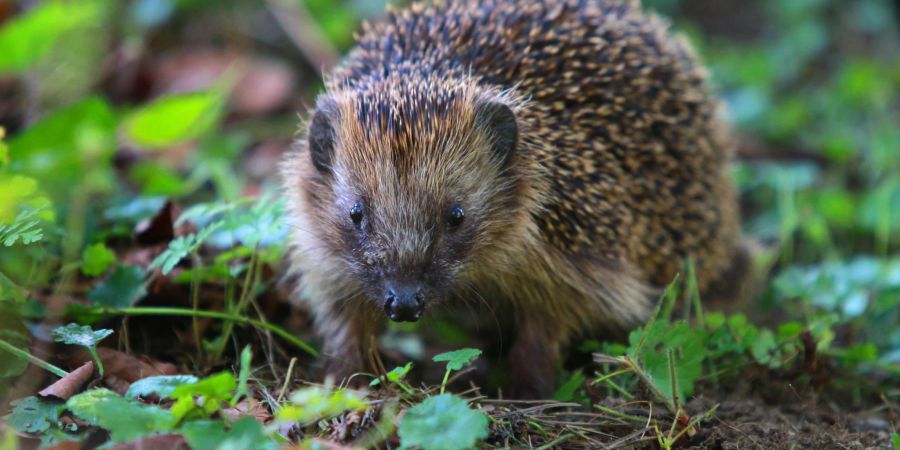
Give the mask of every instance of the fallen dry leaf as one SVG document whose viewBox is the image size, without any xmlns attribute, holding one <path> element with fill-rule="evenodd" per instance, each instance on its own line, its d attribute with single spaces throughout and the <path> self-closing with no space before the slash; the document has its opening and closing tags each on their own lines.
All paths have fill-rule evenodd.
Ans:
<svg viewBox="0 0 900 450">
<path fill-rule="evenodd" d="M 92 361 L 88 361 L 78 368 L 67 375 L 39 392 L 37 396 L 44 397 L 53 397 L 64 401 L 81 391 L 85 384 L 92 378 L 94 371 L 94 365 Z"/>
<path fill-rule="evenodd" d="M 221 411 L 223 415 L 232 421 L 235 421 L 240 418 L 246 416 L 251 416 L 263 425 L 267 424 L 272 420 L 273 415 L 265 405 L 254 399 L 247 400 L 245 399 L 240 402 L 233 408 L 228 408 Z"/>
<path fill-rule="evenodd" d="M 151 376 L 166 375 L 173 375 L 177 373 L 176 367 L 172 364 L 159 361 L 142 355 L 136 356 L 108 348 L 98 348 L 97 352 L 104 366 L 104 373 L 103 384 L 119 394 L 124 394 L 132 382 Z M 91 360 L 91 355 L 84 350 L 75 352 L 69 361 L 78 363 Z"/>
</svg>

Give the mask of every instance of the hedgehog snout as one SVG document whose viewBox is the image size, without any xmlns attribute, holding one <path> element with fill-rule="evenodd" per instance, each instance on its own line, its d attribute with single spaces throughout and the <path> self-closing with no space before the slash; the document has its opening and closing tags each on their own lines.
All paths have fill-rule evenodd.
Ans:
<svg viewBox="0 0 900 450">
<path fill-rule="evenodd" d="M 421 317 L 425 304 L 425 297 L 424 292 L 420 284 L 416 283 L 393 283 L 387 287 L 386 293 L 384 297 L 384 311 L 390 319 L 396 322 L 415 322 Z"/>
</svg>

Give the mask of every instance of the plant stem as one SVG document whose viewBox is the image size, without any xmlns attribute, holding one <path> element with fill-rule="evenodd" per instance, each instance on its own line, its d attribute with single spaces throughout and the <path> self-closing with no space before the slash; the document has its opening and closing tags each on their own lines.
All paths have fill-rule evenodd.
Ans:
<svg viewBox="0 0 900 450">
<path fill-rule="evenodd" d="M 612 416 L 628 422 L 640 424 L 644 424 L 647 420 L 644 418 L 639 417 L 626 414 L 618 411 L 611 408 L 606 407 L 596 403 L 593 407 L 603 412 Z"/>
<path fill-rule="evenodd" d="M 254 282 L 256 279 L 255 273 L 257 269 L 258 252 L 256 248 L 251 253 L 244 282 L 237 305 L 234 309 L 228 311 L 240 315 L 246 307 L 248 298 L 255 286 Z M 214 355 L 214 361 L 220 359 L 231 335 L 233 327 L 233 322 L 227 320 L 224 325 L 220 344 Z"/>
<path fill-rule="evenodd" d="M 2 339 L 0 339 L 0 348 L 18 357 L 26 360 L 62 378 L 68 375 L 69 373 L 62 369 L 39 358 L 34 356 L 27 352 L 16 347 Z"/>
<path fill-rule="evenodd" d="M 282 328 L 275 325 L 258 320 L 223 312 L 187 309 L 188 308 L 168 307 L 129 307 L 116 309 L 108 308 L 100 308 L 95 311 L 102 315 L 147 315 L 199 317 L 204 317 L 229 321 L 252 325 L 252 326 L 268 330 L 284 339 L 304 351 L 313 356 L 318 356 L 319 354 L 313 347 L 294 336 Z"/>
<path fill-rule="evenodd" d="M 91 346 L 92 347 L 87 347 L 97 367 L 100 378 L 103 378 L 104 374 L 104 369 L 101 361 L 95 347 Z"/>
<path fill-rule="evenodd" d="M 199 310 L 199 301 L 200 279 L 199 273 L 200 267 L 200 259 L 196 251 L 192 253 L 193 267 L 193 274 L 191 283 L 192 309 L 195 312 Z M 203 344 L 200 332 L 199 317 L 195 315 L 192 318 L 192 330 L 196 345 L 198 361 L 203 361 Z"/>
<path fill-rule="evenodd" d="M 643 383 L 660 402 L 662 402 L 673 415 L 678 415 L 678 410 L 672 400 L 672 399 L 667 396 L 655 385 L 650 377 L 634 360 L 627 356 L 623 356 L 623 361 L 627 367 L 630 367 Z"/>
<path fill-rule="evenodd" d="M 445 372 L 442 382 L 440 392 L 440 394 L 444 394 L 446 384 L 448 380 L 451 370 L 448 368 Z"/>
</svg>

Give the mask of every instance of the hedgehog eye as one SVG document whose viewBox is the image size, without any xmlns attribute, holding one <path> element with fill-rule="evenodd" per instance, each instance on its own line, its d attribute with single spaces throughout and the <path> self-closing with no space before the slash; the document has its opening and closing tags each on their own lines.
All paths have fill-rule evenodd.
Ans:
<svg viewBox="0 0 900 450">
<path fill-rule="evenodd" d="M 358 202 L 351 207 L 350 212 L 350 218 L 356 225 L 360 225 L 362 221 L 363 217 L 363 206 Z"/>
<path fill-rule="evenodd" d="M 458 227 L 463 221 L 465 217 L 465 213 L 462 207 L 457 205 L 451 208 L 448 218 L 448 224 L 452 227 Z"/>
</svg>

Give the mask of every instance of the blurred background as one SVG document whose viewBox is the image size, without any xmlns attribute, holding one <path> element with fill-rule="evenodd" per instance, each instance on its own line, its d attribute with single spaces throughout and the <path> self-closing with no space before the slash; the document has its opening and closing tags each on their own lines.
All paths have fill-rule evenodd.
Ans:
<svg viewBox="0 0 900 450">
<path fill-rule="evenodd" d="M 79 272 L 87 245 L 106 242 L 120 262 L 146 267 L 148 256 L 132 249 L 135 239 L 167 243 L 165 239 L 135 232 L 135 224 L 158 214 L 168 200 L 181 205 L 232 202 L 273 192 L 277 164 L 322 85 L 321 74 L 341 60 L 362 20 L 379 20 L 386 2 L 378 0 L 82 0 L 74 1 L 0 0 L 0 199 L 0 265 L 0 300 L 6 301 L 5 328 L 22 327 L 17 318 L 38 319 L 74 303 L 102 302 Z M 672 18 L 674 28 L 688 35 L 706 62 L 740 139 L 734 175 L 741 189 L 746 232 L 767 246 L 760 264 L 772 270 L 772 281 L 763 288 L 758 317 L 797 318 L 821 331 L 819 340 L 845 342 L 854 358 L 886 364 L 900 363 L 900 98 L 900 41 L 897 3 L 889 0 L 644 0 L 645 7 Z M 276 249 L 263 260 L 277 262 L 283 234 L 276 208 L 255 210 L 254 224 L 272 225 L 251 243 Z M 184 274 L 175 283 L 199 277 L 210 282 L 240 273 L 243 266 L 224 265 Z M 141 283 L 146 273 L 123 273 L 112 288 L 127 290 Z M 222 235 L 212 243 L 225 250 L 237 242 Z"/>
</svg>

